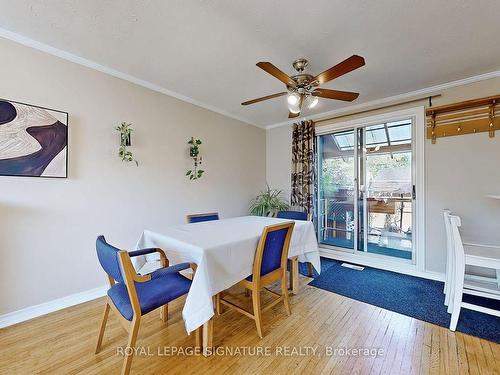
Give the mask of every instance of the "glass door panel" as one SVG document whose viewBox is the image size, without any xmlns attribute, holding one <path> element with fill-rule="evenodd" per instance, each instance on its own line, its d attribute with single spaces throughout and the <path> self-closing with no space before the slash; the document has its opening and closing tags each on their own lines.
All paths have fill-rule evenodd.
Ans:
<svg viewBox="0 0 500 375">
<path fill-rule="evenodd" d="M 413 206 L 412 120 L 408 119 L 345 130 L 318 136 L 318 235 L 320 243 L 355 251 L 359 251 L 411 260 L 413 255 Z"/>
<path fill-rule="evenodd" d="M 367 252 L 407 259 L 412 259 L 412 192 L 413 188 L 412 177 L 412 125 L 410 120 L 396 122 L 370 126 L 363 129 L 366 142 L 364 149 L 364 176 L 366 183 L 364 187 L 364 195 L 366 234 L 367 239 L 365 243 Z"/>
<path fill-rule="evenodd" d="M 318 235 L 320 243 L 336 246 L 349 249 L 354 249 L 355 233 L 354 207 L 355 197 L 355 169 L 354 130 L 348 130 L 320 136 L 318 142 L 319 186 L 318 213 Z"/>
</svg>

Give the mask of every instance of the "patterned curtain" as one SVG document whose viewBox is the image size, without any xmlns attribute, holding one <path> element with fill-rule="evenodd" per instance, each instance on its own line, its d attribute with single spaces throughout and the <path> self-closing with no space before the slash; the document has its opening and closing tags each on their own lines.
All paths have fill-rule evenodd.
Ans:
<svg viewBox="0 0 500 375">
<path fill-rule="evenodd" d="M 314 209 L 315 187 L 315 127 L 313 121 L 304 121 L 293 124 L 292 142 L 292 167 L 291 184 L 292 188 L 291 197 L 291 205 L 300 207 L 309 213 L 313 213 Z"/>
</svg>

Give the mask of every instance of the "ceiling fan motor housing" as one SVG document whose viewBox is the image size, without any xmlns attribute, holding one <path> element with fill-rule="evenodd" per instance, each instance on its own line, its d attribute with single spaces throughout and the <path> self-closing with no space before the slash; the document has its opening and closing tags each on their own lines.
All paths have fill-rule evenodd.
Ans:
<svg viewBox="0 0 500 375">
<path fill-rule="evenodd" d="M 294 68 L 299 74 L 289 77 L 295 82 L 295 86 L 287 85 L 288 91 L 292 93 L 305 94 L 309 94 L 314 88 L 318 86 L 318 82 L 314 80 L 314 76 L 310 74 L 304 72 L 305 68 L 309 65 L 308 60 L 304 58 L 296 59 L 292 64 Z"/>
<path fill-rule="evenodd" d="M 295 70 L 300 73 L 303 72 L 308 65 L 308 60 L 304 58 L 298 58 L 300 59 L 296 59 L 292 64 Z"/>
</svg>

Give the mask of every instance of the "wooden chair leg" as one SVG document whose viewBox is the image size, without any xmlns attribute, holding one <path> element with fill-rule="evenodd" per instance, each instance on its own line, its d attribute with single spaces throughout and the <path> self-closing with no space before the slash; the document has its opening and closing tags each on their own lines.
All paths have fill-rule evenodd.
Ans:
<svg viewBox="0 0 500 375">
<path fill-rule="evenodd" d="M 289 317 L 291 315 L 291 313 L 288 296 L 288 289 L 286 279 L 286 273 L 285 273 L 282 278 L 281 283 L 281 289 L 283 297 L 283 300 L 286 312 Z"/>
<path fill-rule="evenodd" d="M 314 277 L 314 271 L 312 263 L 308 263 L 308 273 L 310 277 Z"/>
<path fill-rule="evenodd" d="M 299 264 L 298 259 L 299 258 L 295 257 L 290 259 L 291 264 L 290 265 L 290 286 L 291 292 L 292 294 L 296 294 L 298 293 L 299 285 Z"/>
<path fill-rule="evenodd" d="M 165 323 L 167 323 L 168 319 L 168 304 L 166 304 L 160 308 L 160 319 Z"/>
<path fill-rule="evenodd" d="M 202 352 L 205 357 L 209 356 L 212 352 L 213 342 L 213 319 L 209 320 L 203 324 L 202 329 Z"/>
<path fill-rule="evenodd" d="M 100 327 L 100 329 L 96 346 L 95 353 L 97 355 L 100 351 L 103 338 L 108 317 L 109 315 L 110 307 L 108 303 L 106 302 L 104 311 Z"/>
<path fill-rule="evenodd" d="M 203 326 L 201 326 L 195 330 L 195 346 L 198 348 L 202 348 L 202 342 Z"/>
<path fill-rule="evenodd" d="M 132 321 L 131 328 L 129 333 L 129 337 L 127 347 L 132 349 L 126 349 L 125 357 L 123 365 L 121 375 L 128 375 L 130 372 L 131 365 L 133 357 L 134 349 L 133 351 L 137 337 L 139 329 L 140 322 L 140 318 L 134 318 Z"/>
<path fill-rule="evenodd" d="M 217 315 L 221 315 L 222 311 L 221 303 L 220 301 L 222 292 L 221 292 L 217 294 L 215 300 L 216 298 L 216 304 L 215 302 L 216 307 L 216 311 Z"/>
<path fill-rule="evenodd" d="M 257 330 L 257 332 L 260 338 L 263 338 L 262 331 L 262 320 L 261 305 L 260 292 L 260 288 L 253 288 L 252 292 L 253 312 Z M 286 284 L 285 282 L 285 286 L 286 288 Z"/>
</svg>

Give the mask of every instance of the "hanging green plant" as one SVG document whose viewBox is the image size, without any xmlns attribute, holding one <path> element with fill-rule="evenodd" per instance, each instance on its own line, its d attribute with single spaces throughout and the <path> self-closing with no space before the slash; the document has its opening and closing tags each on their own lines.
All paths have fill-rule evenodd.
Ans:
<svg viewBox="0 0 500 375">
<path fill-rule="evenodd" d="M 201 178 L 205 170 L 199 169 L 202 163 L 202 158 L 200 154 L 200 146 L 202 143 L 202 141 L 198 139 L 195 140 L 193 137 L 187 142 L 190 147 L 190 156 L 193 160 L 193 169 L 187 171 L 185 176 L 189 176 L 189 180 L 195 180 Z"/>
<path fill-rule="evenodd" d="M 138 161 L 134 159 L 131 151 L 126 148 L 131 146 L 131 134 L 133 130 L 130 123 L 122 122 L 121 125 L 115 128 L 120 134 L 120 146 L 118 154 L 122 161 L 127 162 L 135 162 L 136 166 L 138 166 Z"/>
</svg>

